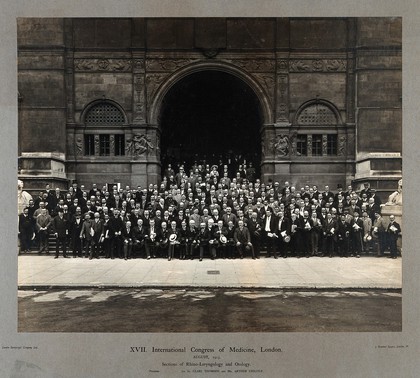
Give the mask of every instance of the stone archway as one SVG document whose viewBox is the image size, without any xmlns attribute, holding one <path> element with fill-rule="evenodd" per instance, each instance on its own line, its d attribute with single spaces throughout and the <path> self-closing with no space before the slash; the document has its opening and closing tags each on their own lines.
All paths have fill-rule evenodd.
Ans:
<svg viewBox="0 0 420 378">
<path fill-rule="evenodd" d="M 266 97 L 261 89 L 255 84 L 233 73 L 219 67 L 199 67 L 166 83 L 166 88 L 160 90 L 161 96 L 156 105 L 152 107 L 156 124 L 160 130 L 161 162 L 163 167 L 169 162 L 174 163 L 183 162 L 188 166 L 192 165 L 194 161 L 205 161 L 210 164 L 222 162 L 230 162 L 233 168 L 242 161 L 252 162 L 259 169 L 261 158 L 261 128 L 271 117 Z"/>
</svg>

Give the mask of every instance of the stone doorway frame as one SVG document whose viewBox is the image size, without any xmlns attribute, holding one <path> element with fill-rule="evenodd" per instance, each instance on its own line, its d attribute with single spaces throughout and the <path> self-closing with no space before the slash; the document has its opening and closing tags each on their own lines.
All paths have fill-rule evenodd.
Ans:
<svg viewBox="0 0 420 378">
<path fill-rule="evenodd" d="M 205 71 L 217 71 L 229 74 L 240 80 L 251 89 L 257 98 L 260 105 L 261 121 L 259 132 L 261 136 L 261 144 L 265 143 L 263 140 L 265 133 L 263 133 L 264 127 L 266 125 L 272 124 L 274 119 L 273 108 L 270 102 L 270 98 L 258 80 L 249 73 L 237 67 L 221 61 L 213 61 L 209 62 L 200 62 L 189 65 L 180 69 L 168 76 L 156 91 L 153 98 L 150 101 L 148 112 L 149 125 L 156 129 L 156 133 L 159 134 L 159 141 L 162 130 L 160 117 L 161 115 L 163 102 L 166 95 L 171 89 L 183 79 L 192 74 Z M 160 156 L 157 156 L 158 161 L 161 163 Z M 261 166 L 262 161 L 258 162 Z"/>
</svg>

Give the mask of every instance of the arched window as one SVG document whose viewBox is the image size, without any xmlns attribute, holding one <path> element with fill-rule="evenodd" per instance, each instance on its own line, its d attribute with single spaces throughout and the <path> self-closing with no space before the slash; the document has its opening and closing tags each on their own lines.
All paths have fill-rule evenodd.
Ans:
<svg viewBox="0 0 420 378">
<path fill-rule="evenodd" d="M 85 156 L 125 156 L 125 135 L 121 126 L 126 125 L 126 118 L 121 108 L 109 100 L 97 101 L 88 105 L 82 115 L 82 122 L 85 126 L 83 151 Z"/>
<path fill-rule="evenodd" d="M 297 129 L 295 151 L 297 156 L 334 156 L 338 155 L 338 127 L 341 123 L 340 115 L 336 108 L 330 103 L 324 100 L 316 99 L 303 104 L 297 112 L 294 125 Z"/>
<path fill-rule="evenodd" d="M 123 125 L 125 122 L 125 118 L 123 112 L 116 106 L 108 102 L 101 102 L 94 105 L 86 112 L 84 120 L 84 124 L 87 126 L 91 126 L 116 125 Z"/>
</svg>

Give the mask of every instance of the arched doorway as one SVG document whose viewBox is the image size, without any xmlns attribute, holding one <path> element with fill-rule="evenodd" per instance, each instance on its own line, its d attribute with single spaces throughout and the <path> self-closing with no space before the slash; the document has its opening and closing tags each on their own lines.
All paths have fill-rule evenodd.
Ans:
<svg viewBox="0 0 420 378">
<path fill-rule="evenodd" d="M 253 164 L 259 174 L 261 143 L 260 129 L 263 122 L 263 118 L 259 99 L 251 88 L 242 80 L 231 74 L 215 70 L 206 70 L 190 74 L 177 81 L 167 92 L 162 102 L 160 117 L 161 141 L 161 161 L 163 169 L 169 163 L 176 164 L 183 163 L 188 170 L 195 162 L 199 164 L 205 162 L 209 164 L 229 163 L 233 172 L 244 160 Z"/>
</svg>

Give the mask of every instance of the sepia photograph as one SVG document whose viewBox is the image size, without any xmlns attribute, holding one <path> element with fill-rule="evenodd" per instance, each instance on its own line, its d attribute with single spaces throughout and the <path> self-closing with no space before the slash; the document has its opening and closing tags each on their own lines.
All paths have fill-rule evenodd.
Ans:
<svg viewBox="0 0 420 378">
<path fill-rule="evenodd" d="M 168 332 L 401 331 L 402 113 L 402 18 L 21 18 L 17 19 L 19 112 L 18 134 L 19 262 L 19 332 Z"/>
<path fill-rule="evenodd" d="M 93 3 L 79 7 L 45 1 L 45 9 L 24 6 L 24 0 L 5 15 L 4 62 L 8 62 L 8 74 L 2 74 L 3 122 L 1 134 L 5 207 L 3 268 L 4 322 L 1 333 L 0 376 L 21 377 L 280 377 L 315 377 L 416 376 L 418 341 L 415 336 L 417 309 L 415 203 L 417 172 L 415 117 L 415 18 L 410 6 L 379 9 L 372 1 L 339 10 L 311 11 L 309 5 L 260 1 L 252 7 L 241 1 L 231 4 L 178 1 L 180 9 L 167 2 L 138 4 L 128 1 L 122 7 L 96 8 Z M 403 210 L 403 159 L 404 163 L 404 215 Z"/>
</svg>

